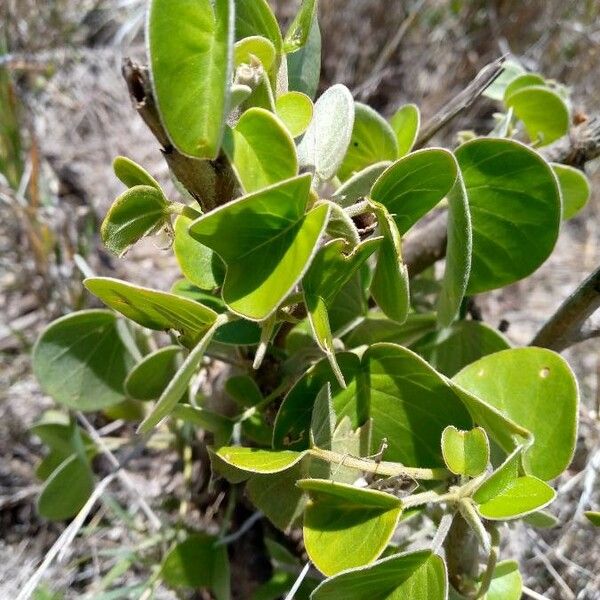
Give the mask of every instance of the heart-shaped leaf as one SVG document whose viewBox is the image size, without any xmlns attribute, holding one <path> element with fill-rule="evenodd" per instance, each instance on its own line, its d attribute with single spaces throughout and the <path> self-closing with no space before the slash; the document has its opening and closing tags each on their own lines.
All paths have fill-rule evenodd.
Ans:
<svg viewBox="0 0 600 600">
<path fill-rule="evenodd" d="M 448 591 L 446 568 L 443 559 L 429 550 L 422 550 L 416 552 L 394 555 L 380 560 L 366 567 L 348 570 L 326 580 L 317 587 L 311 596 L 311 600 L 362 600 L 366 597 L 390 600 L 446 600 Z"/>
<path fill-rule="evenodd" d="M 503 351 L 487 356 L 466 367 L 454 377 L 454 381 L 492 406 L 520 425 L 533 433 L 535 443 L 524 453 L 524 465 L 527 472 L 547 481 L 559 475 L 569 464 L 574 452 L 577 428 L 578 392 L 575 378 L 567 363 L 557 354 L 549 350 L 538 348 L 518 348 Z"/>
<path fill-rule="evenodd" d="M 149 58 L 154 95 L 163 125 L 173 144 L 183 154 L 199 158 L 214 159 L 218 156 L 228 109 L 233 57 L 234 15 L 234 0 L 152 0 L 149 9 L 147 30 Z"/>
<path fill-rule="evenodd" d="M 437 370 L 448 377 L 452 377 L 463 368 L 484 356 L 510 348 L 510 344 L 502 334 L 481 322 L 463 320 L 454 322 L 448 329 L 429 333 L 420 339 L 412 348 L 416 352 L 424 358 Z M 397 341 L 391 339 L 382 341 Z M 401 340 L 396 343 L 403 343 Z"/>
<path fill-rule="evenodd" d="M 388 160 L 387 161 L 371 165 L 347 179 L 334 193 L 330 199 L 343 207 L 347 207 L 353 204 L 359 200 L 368 196 L 373 185 L 379 177 L 391 164 Z"/>
<path fill-rule="evenodd" d="M 354 123 L 349 147 L 337 176 L 343 181 L 361 171 L 368 166 L 384 161 L 394 161 L 398 155 L 398 146 L 395 133 L 392 128 L 383 117 L 367 105 L 356 102 L 354 112 Z"/>
<path fill-rule="evenodd" d="M 279 96 L 276 100 L 276 112 L 278 116 L 286 126 L 291 135 L 295 138 L 303 134 L 309 126 L 313 116 L 313 105 L 311 99 L 305 94 L 295 91 L 290 91 Z"/>
<path fill-rule="evenodd" d="M 539 146 L 545 146 L 560 138 L 568 133 L 570 121 L 569 111 L 565 103 L 557 93 L 544 86 L 527 86 L 516 91 L 505 99 L 506 105 L 513 108 L 514 115 L 523 122 L 528 135 L 532 142 L 537 142 Z"/>
<path fill-rule="evenodd" d="M 75 453 L 65 459 L 47 480 L 37 502 L 37 509 L 41 516 L 50 520 L 61 520 L 73 517 L 80 511 L 90 496 L 94 488 L 94 479 L 93 474 L 86 460 Z"/>
<path fill-rule="evenodd" d="M 58 402 L 76 410 L 89 411 L 98 410 L 121 402 L 125 397 L 123 383 L 128 372 L 133 365 L 133 360 L 122 341 L 117 329 L 117 320 L 114 314 L 105 310 L 87 310 L 70 314 L 55 321 L 42 332 L 33 350 L 33 369 L 43 391 L 54 398 Z"/>
<path fill-rule="evenodd" d="M 306 44 L 312 24 L 316 16 L 317 4 L 316 0 L 303 0 L 299 10 L 285 35 L 284 44 L 284 53 L 291 53 L 295 52 L 301 48 Z"/>
<path fill-rule="evenodd" d="M 372 208 L 377 217 L 380 232 L 383 237 L 377 256 L 377 262 L 370 289 L 371 294 L 384 314 L 391 319 L 399 323 L 403 323 L 407 317 L 410 306 L 408 270 L 402 259 L 400 234 L 395 221 L 383 205 L 372 202 Z"/>
<path fill-rule="evenodd" d="M 327 480 L 306 479 L 298 482 L 299 487 L 308 492 L 311 501 L 305 510 L 303 531 L 306 550 L 311 560 L 320 571 L 329 576 L 350 568 L 366 565 L 374 560 L 383 552 L 395 529 L 402 511 L 401 500 L 387 493 L 359 488 Z M 356 544 L 356 540 L 360 540 L 361 544 Z"/>
<path fill-rule="evenodd" d="M 301 166 L 313 169 L 317 177 L 322 181 L 326 181 L 334 177 L 343 161 L 350 143 L 354 119 L 354 102 L 350 91 L 343 85 L 337 84 L 325 91 L 315 104 L 313 118 L 303 138 L 298 147 L 298 155 Z"/>
<path fill-rule="evenodd" d="M 219 283 L 216 278 L 220 275 L 219 271 L 223 270 L 219 260 L 210 249 L 200 243 L 189 235 L 189 227 L 192 222 L 191 218 L 185 215 L 179 215 L 175 221 L 173 250 L 181 271 L 187 280 L 203 290 L 210 290 L 218 287 Z"/>
<path fill-rule="evenodd" d="M 461 431 L 453 426 L 449 426 L 442 432 L 442 451 L 445 463 L 453 474 L 475 477 L 484 472 L 489 461 L 490 451 L 489 442 L 485 431 L 481 428 L 475 428 L 469 431 Z"/>
<path fill-rule="evenodd" d="M 190 534 L 184 541 L 176 544 L 165 557 L 160 573 L 161 578 L 170 586 L 174 588 L 209 588 L 215 595 L 216 600 L 225 600 L 230 597 L 229 562 L 226 545 L 216 545 L 217 538 L 203 533 Z M 189 567 L 194 564 L 194 568 Z"/>
<path fill-rule="evenodd" d="M 153 400 L 159 398 L 177 371 L 177 358 L 182 354 L 182 348 L 178 346 L 167 346 L 147 355 L 134 367 L 125 380 L 125 390 L 130 397 L 139 400 Z"/>
<path fill-rule="evenodd" d="M 401 234 L 405 233 L 423 216 L 433 208 L 450 192 L 456 180 L 458 171 L 456 161 L 449 151 L 435 148 L 416 151 L 395 162 L 378 178 L 371 190 L 371 198 L 384 205 L 393 216 Z"/>
<path fill-rule="evenodd" d="M 448 196 L 448 234 L 445 271 L 437 303 L 438 321 L 440 325 L 445 327 L 449 326 L 456 317 L 458 313 L 466 291 L 469 279 L 472 257 L 472 229 L 470 213 L 466 190 L 462 176 L 459 171 L 454 185 Z"/>
<path fill-rule="evenodd" d="M 413 104 L 408 104 L 399 108 L 389 121 L 395 133 L 398 147 L 398 157 L 400 158 L 406 155 L 412 150 L 417 138 L 420 126 L 420 112 L 417 106 Z"/>
<path fill-rule="evenodd" d="M 160 191 L 162 191 L 157 181 L 142 167 L 129 158 L 122 156 L 117 156 L 113 162 L 113 169 L 115 174 L 120 181 L 130 188 L 140 185 L 153 187 Z"/>
<path fill-rule="evenodd" d="M 305 271 L 318 247 L 318 242 L 326 225 L 329 209 L 327 205 L 320 205 L 305 214 L 309 198 L 310 175 L 303 175 L 229 203 L 202 217 L 190 226 L 190 235 L 212 249 L 223 259 L 227 267 L 222 293 L 224 300 L 231 310 L 250 320 L 262 321 L 271 315 L 299 281 Z"/>
<path fill-rule="evenodd" d="M 101 226 L 101 237 L 106 247 L 112 252 L 121 256 L 134 244 L 145 236 L 154 232 L 164 225 L 168 219 L 168 204 L 161 190 L 147 185 L 136 185 L 119 196 L 111 206 Z"/>
<path fill-rule="evenodd" d="M 550 166 L 534 151 L 516 141 L 502 139 L 480 138 L 462 145 L 455 153 L 462 172 L 470 205 L 473 234 L 473 252 L 470 278 L 467 293 L 474 294 L 505 286 L 531 274 L 545 261 L 556 243 L 561 217 L 561 205 L 558 184 Z"/>
<path fill-rule="evenodd" d="M 217 313 L 211 309 L 189 299 L 171 293 L 154 290 L 111 278 L 102 277 L 84 279 L 85 287 L 104 302 L 108 306 L 144 327 L 155 330 L 176 330 L 182 335 L 182 341 L 187 345 L 193 345 L 207 330 L 215 321 Z"/>
<path fill-rule="evenodd" d="M 231 132 L 231 136 L 227 137 L 225 145 L 225 150 L 231 161 L 243 189 L 247 192 L 253 192 L 281 181 L 294 177 L 298 171 L 298 166 L 295 146 L 292 138 L 283 123 L 271 112 L 262 108 L 251 108 L 245 111 Z"/>
<path fill-rule="evenodd" d="M 590 197 L 591 193 L 590 183 L 584 173 L 578 169 L 565 165 L 552 163 L 552 167 L 558 179 L 562 197 L 562 217 L 564 221 L 572 218 L 580 212 L 586 204 Z"/>
<path fill-rule="evenodd" d="M 306 94 L 309 98 L 314 99 L 316 95 L 319 84 L 321 68 L 321 35 L 317 15 L 317 10 L 315 12 L 307 40 L 305 45 L 297 51 L 287 55 L 287 67 L 289 82 L 289 89 Z"/>
<path fill-rule="evenodd" d="M 239 40 L 234 47 L 234 63 L 236 67 L 242 64 L 252 65 L 254 59 L 258 59 L 266 72 L 270 71 L 276 59 L 276 50 L 272 42 L 266 38 L 261 36 L 252 36 Z"/>
</svg>

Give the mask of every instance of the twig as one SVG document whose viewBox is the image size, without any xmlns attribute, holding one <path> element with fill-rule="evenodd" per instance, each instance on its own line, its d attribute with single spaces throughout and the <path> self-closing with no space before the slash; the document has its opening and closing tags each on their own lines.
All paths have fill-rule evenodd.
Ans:
<svg viewBox="0 0 600 600">
<path fill-rule="evenodd" d="M 226 536 L 224 536 L 217 540 L 214 545 L 216 547 L 230 544 L 242 537 L 243 535 L 251 529 L 256 522 L 263 518 L 264 514 L 260 511 L 256 511 L 247 519 L 242 524 L 236 531 Z"/>
<path fill-rule="evenodd" d="M 310 562 L 307 562 L 300 573 L 289 592 L 285 597 L 285 600 L 293 600 L 296 593 L 300 587 L 304 579 L 308 573 L 310 566 Z"/>
<path fill-rule="evenodd" d="M 523 594 L 535 600 L 552 600 L 547 597 L 540 594 L 529 588 L 523 585 L 522 590 Z"/>
<path fill-rule="evenodd" d="M 534 337 L 530 345 L 561 351 L 573 344 L 582 341 L 582 326 L 585 322 L 600 306 L 600 265 L 564 302 Z"/>
<path fill-rule="evenodd" d="M 502 73 L 505 57 L 501 57 L 487 65 L 481 70 L 470 84 L 423 125 L 415 144 L 415 148 L 420 148 L 434 136 L 439 131 L 464 110 L 471 106 L 489 85 Z"/>
</svg>

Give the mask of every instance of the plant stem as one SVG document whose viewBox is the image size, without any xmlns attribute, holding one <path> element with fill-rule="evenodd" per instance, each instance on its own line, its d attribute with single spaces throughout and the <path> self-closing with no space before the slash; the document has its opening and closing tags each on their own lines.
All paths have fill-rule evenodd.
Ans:
<svg viewBox="0 0 600 600">
<path fill-rule="evenodd" d="M 344 208 L 344 212 L 350 217 L 355 217 L 370 211 L 371 210 L 369 200 L 363 200 L 359 202 L 348 207 Z"/>
<path fill-rule="evenodd" d="M 449 492 L 445 494 L 439 494 L 433 491 L 430 491 L 416 494 L 402 498 L 402 504 L 405 509 L 423 505 L 429 503 L 434 503 L 451 502 L 455 501 L 459 498 L 455 492 Z"/>
<path fill-rule="evenodd" d="M 354 457 L 352 456 L 318 448 L 312 448 L 309 452 L 314 456 L 331 463 L 343 464 L 344 466 L 371 473 L 391 477 L 406 476 L 404 477 L 420 480 L 444 480 L 448 478 L 450 474 L 448 470 L 444 468 L 420 468 L 406 467 L 398 463 L 384 461 L 378 462 L 363 458 Z"/>
<path fill-rule="evenodd" d="M 192 220 L 194 220 L 202 216 L 202 213 L 198 211 L 191 207 L 179 202 L 174 201 L 169 204 L 167 209 L 170 214 L 177 215 L 183 215 Z"/>
<path fill-rule="evenodd" d="M 482 579 L 481 585 L 476 597 L 476 600 L 484 597 L 489 590 L 498 558 L 499 553 L 500 537 L 497 527 L 495 525 L 491 525 L 489 531 L 491 539 L 491 549 L 489 554 L 485 572 Z"/>
</svg>

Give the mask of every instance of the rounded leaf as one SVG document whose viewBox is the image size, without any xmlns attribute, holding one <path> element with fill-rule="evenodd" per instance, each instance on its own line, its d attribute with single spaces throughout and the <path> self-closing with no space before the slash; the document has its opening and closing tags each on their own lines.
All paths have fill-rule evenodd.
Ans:
<svg viewBox="0 0 600 600">
<path fill-rule="evenodd" d="M 516 561 L 509 560 L 498 563 L 495 567 L 489 589 L 483 597 L 483 600 L 520 600 L 522 597 L 522 578 Z"/>
<path fill-rule="evenodd" d="M 292 136 L 295 138 L 303 134 L 309 125 L 313 115 L 313 104 L 310 98 L 301 92 L 291 91 L 277 97 L 275 105 L 277 114 L 283 122 Z"/>
<path fill-rule="evenodd" d="M 276 58 L 276 51 L 272 42 L 266 38 L 261 36 L 251 36 L 238 41 L 234 47 L 234 64 L 238 66 L 243 63 L 248 64 L 253 64 L 253 57 L 257 58 L 260 62 L 265 71 L 269 72 Z"/>
<path fill-rule="evenodd" d="M 524 465 L 527 472 L 548 481 L 559 475 L 569 464 L 574 452 L 577 428 L 578 390 L 575 378 L 567 363 L 557 354 L 549 350 L 538 348 L 518 348 L 503 351 L 486 356 L 463 369 L 453 379 L 456 383 L 498 410 L 515 422 L 533 433 L 534 443 L 524 452 Z"/>
<path fill-rule="evenodd" d="M 338 172 L 338 177 L 343 181 L 371 165 L 384 161 L 394 161 L 398 155 L 398 146 L 394 131 L 384 118 L 366 104 L 355 102 L 354 123 L 350 143 L 342 164 Z"/>
<path fill-rule="evenodd" d="M 162 191 L 158 183 L 146 170 L 129 158 L 122 156 L 117 156 L 113 162 L 113 169 L 118 179 L 130 188 L 140 185 L 153 187 L 160 191 Z"/>
<path fill-rule="evenodd" d="M 378 178 L 371 190 L 371 198 L 385 206 L 394 219 L 402 235 L 423 216 L 438 204 L 451 191 L 457 176 L 457 164 L 452 154 L 446 150 L 433 148 L 416 151 L 395 162 Z"/>
<path fill-rule="evenodd" d="M 168 218 L 167 203 L 161 190 L 147 185 L 136 185 L 119 196 L 111 206 L 101 226 L 101 237 L 106 247 L 112 252 L 121 256 L 134 244 L 143 237 L 152 233 L 165 224 Z"/>
<path fill-rule="evenodd" d="M 360 488 L 328 480 L 312 479 L 298 481 L 298 486 L 309 493 L 310 502 L 305 510 L 303 530 L 305 547 L 310 558 L 317 568 L 326 575 L 330 576 L 346 569 L 363 566 L 373 561 L 383 552 L 395 530 L 402 511 L 401 501 L 393 495 L 378 491 Z M 356 544 L 356 540 L 360 540 L 360 544 Z"/>
<path fill-rule="evenodd" d="M 177 358 L 182 354 L 182 348 L 178 346 L 167 346 L 145 356 L 142 361 L 137 364 L 128 375 L 125 381 L 125 390 L 130 397 L 139 400 L 153 400 L 159 398 L 166 387 L 177 371 Z"/>
<path fill-rule="evenodd" d="M 545 82 L 544 78 L 537 74 L 533 73 L 525 73 L 514 78 L 506 87 L 504 93 L 505 103 L 511 95 L 520 90 L 528 87 L 537 86 L 545 86 Z"/>
<path fill-rule="evenodd" d="M 508 106 L 513 108 L 515 114 L 523 123 L 531 142 L 537 142 L 539 146 L 545 146 L 567 134 L 569 130 L 570 119 L 568 108 L 558 94 L 546 87 L 540 86 L 529 86 L 520 89 L 508 96 L 505 101 Z"/>
<path fill-rule="evenodd" d="M 557 240 L 561 216 L 560 194 L 557 181 L 551 168 L 539 154 L 519 142 L 503 139 L 481 138 L 462 145 L 455 154 L 461 168 L 469 202 L 473 235 L 473 251 L 470 277 L 467 293 L 471 295 L 505 286 L 529 275 L 539 267 L 551 253 Z"/>
<path fill-rule="evenodd" d="M 411 151 L 415 143 L 418 136 L 420 125 L 420 112 L 417 106 L 413 104 L 408 104 L 399 108 L 389 121 L 395 133 L 398 146 L 398 157 L 401 158 Z"/>
<path fill-rule="evenodd" d="M 218 155 L 228 108 L 232 68 L 234 24 L 234 0 L 152 0 L 149 8 L 147 30 L 149 60 L 154 95 L 163 125 L 172 143 L 181 153 L 198 158 L 216 159 Z"/>
<path fill-rule="evenodd" d="M 562 197 L 562 217 L 564 221 L 572 218 L 578 214 L 584 207 L 589 199 L 591 194 L 591 190 L 589 181 L 583 172 L 576 168 L 565 165 L 552 163 L 552 167 L 557 177 L 561 191 Z"/>
<path fill-rule="evenodd" d="M 75 410 L 92 411 L 116 404 L 125 399 L 123 383 L 133 361 L 121 339 L 117 330 L 117 319 L 112 312 L 104 310 L 87 310 L 70 314 L 53 322 L 42 332 L 33 349 L 33 369 L 43 391 L 52 397 L 55 401 Z"/>
<path fill-rule="evenodd" d="M 77 455 L 73 454 L 62 462 L 58 468 L 47 479 L 37 502 L 37 509 L 41 516 L 50 520 L 61 520 L 70 518 L 76 515 L 86 503 L 94 488 L 94 481 L 93 474 L 87 462 Z"/>
</svg>

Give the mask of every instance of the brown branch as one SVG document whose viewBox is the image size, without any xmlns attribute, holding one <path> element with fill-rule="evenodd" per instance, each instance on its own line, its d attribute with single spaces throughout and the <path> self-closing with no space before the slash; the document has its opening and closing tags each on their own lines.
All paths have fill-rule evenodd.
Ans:
<svg viewBox="0 0 600 600">
<path fill-rule="evenodd" d="M 183 155 L 172 145 L 162 124 L 159 115 L 153 96 L 149 73 L 147 67 L 135 63 L 128 58 L 123 61 L 122 72 L 135 108 L 161 146 L 163 154 L 173 175 L 199 204 L 204 213 L 227 202 L 237 195 L 237 182 L 228 160 L 223 154 L 213 161 L 196 159 Z"/>
<path fill-rule="evenodd" d="M 441 212 L 432 220 L 409 234 L 404 241 L 403 254 L 411 276 L 417 275 L 445 256 L 447 237 L 447 217 L 446 212 Z M 546 160 L 580 168 L 587 162 L 600 156 L 600 117 L 596 116 L 589 119 L 571 129 L 570 133 L 553 144 L 539 151 Z"/>
<path fill-rule="evenodd" d="M 582 326 L 587 320 L 600 306 L 600 267 L 598 267 L 563 303 L 536 335 L 530 345 L 561 351 L 574 344 L 594 336 L 582 332 Z"/>
</svg>

